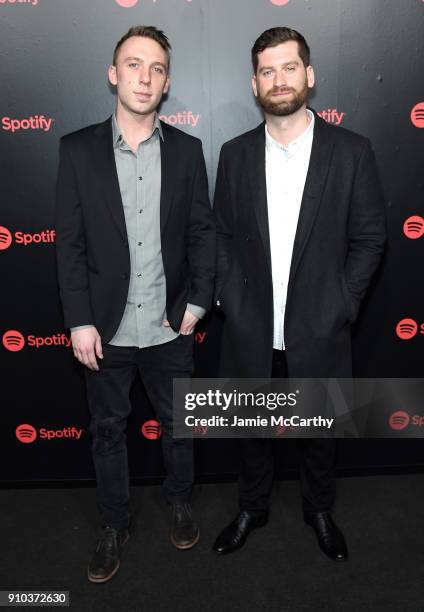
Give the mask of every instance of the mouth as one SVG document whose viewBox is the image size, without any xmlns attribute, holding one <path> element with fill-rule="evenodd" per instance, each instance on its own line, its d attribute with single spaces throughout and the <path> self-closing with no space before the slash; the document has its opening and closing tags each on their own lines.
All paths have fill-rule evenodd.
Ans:
<svg viewBox="0 0 424 612">
<path fill-rule="evenodd" d="M 141 92 L 133 91 L 134 95 L 136 96 L 139 101 L 149 101 L 152 96 L 152 94 L 145 92 Z"/>
<path fill-rule="evenodd" d="M 283 97 L 289 95 L 293 93 L 292 90 L 281 90 L 279 91 L 274 91 L 270 93 L 270 96 L 273 97 Z"/>
</svg>

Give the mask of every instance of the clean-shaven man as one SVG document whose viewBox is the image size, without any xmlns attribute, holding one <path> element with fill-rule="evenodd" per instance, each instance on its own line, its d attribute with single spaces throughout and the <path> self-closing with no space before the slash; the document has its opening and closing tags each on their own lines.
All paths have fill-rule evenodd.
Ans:
<svg viewBox="0 0 424 612">
<path fill-rule="evenodd" d="M 193 368 L 193 329 L 212 301 L 215 261 L 215 230 L 208 198 L 207 178 L 200 140 L 160 122 L 156 110 L 169 86 L 170 43 L 163 32 L 151 26 L 138 26 L 130 29 L 117 44 L 109 71 L 109 82 L 117 88 L 116 112 L 103 123 L 90 126 L 61 139 L 56 214 L 58 275 L 66 326 L 70 327 L 74 355 L 84 365 L 91 422 L 92 445 L 103 530 L 88 567 L 88 579 L 93 582 L 106 582 L 119 570 L 121 549 L 129 538 L 129 483 L 125 428 L 130 409 L 129 392 L 138 371 L 162 427 L 162 445 L 166 475 L 164 491 L 167 502 L 172 505 L 170 540 L 178 549 L 189 549 L 199 540 L 199 529 L 193 518 L 189 501 L 193 480 L 193 440 L 172 439 L 172 379 L 191 376 Z"/>
<path fill-rule="evenodd" d="M 246 377 L 352 377 L 350 326 L 357 316 L 361 301 L 382 256 L 385 239 L 384 205 L 374 157 L 368 140 L 347 130 L 329 125 L 307 108 L 308 92 L 315 84 L 308 46 L 303 36 L 290 28 L 276 27 L 263 32 L 252 47 L 253 91 L 264 113 L 265 123 L 223 145 L 221 152 L 215 194 L 215 208 L 218 243 L 216 299 L 225 316 L 223 334 L 221 371 L 223 376 Z M 333 560 L 346 560 L 348 553 L 345 538 L 331 516 L 335 493 L 335 439 L 299 439 L 301 455 L 300 478 L 304 519 L 315 530 L 322 551 Z M 273 464 L 270 441 L 259 439 L 240 440 L 239 513 L 217 538 L 213 549 L 221 555 L 241 547 L 252 530 L 266 524 L 273 476 Z"/>
</svg>

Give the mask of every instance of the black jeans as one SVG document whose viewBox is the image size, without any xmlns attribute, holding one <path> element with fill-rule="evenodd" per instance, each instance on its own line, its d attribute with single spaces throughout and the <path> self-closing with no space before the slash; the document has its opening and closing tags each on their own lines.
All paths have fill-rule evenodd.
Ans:
<svg viewBox="0 0 424 612">
<path fill-rule="evenodd" d="M 103 346 L 104 360 L 98 360 L 99 372 L 85 369 L 89 408 L 91 415 L 92 450 L 97 482 L 97 497 L 103 524 L 120 529 L 128 526 L 130 521 L 129 504 L 129 477 L 125 428 L 131 409 L 129 394 L 138 370 L 158 419 L 162 426 L 162 448 L 166 473 L 164 488 L 166 500 L 170 503 L 178 500 L 187 501 L 190 495 L 194 477 L 193 452 L 193 439 L 172 439 L 173 411 L 173 378 L 189 378 L 193 372 L 193 334 L 186 336 L 182 335 L 167 343 L 141 349 L 134 347 L 119 347 L 108 345 Z"/>
<path fill-rule="evenodd" d="M 317 512 L 329 511 L 334 502 L 335 494 L 335 477 L 334 473 L 335 463 L 336 443 L 334 439 L 305 438 L 296 440 L 301 452 L 300 479 L 303 511 L 305 515 Z M 272 439 L 240 439 L 241 461 L 239 480 L 239 502 L 241 510 L 247 510 L 254 514 L 260 514 L 268 512 L 273 479 L 274 465 Z M 287 378 L 287 365 L 284 351 L 273 350 L 272 378 Z"/>
</svg>

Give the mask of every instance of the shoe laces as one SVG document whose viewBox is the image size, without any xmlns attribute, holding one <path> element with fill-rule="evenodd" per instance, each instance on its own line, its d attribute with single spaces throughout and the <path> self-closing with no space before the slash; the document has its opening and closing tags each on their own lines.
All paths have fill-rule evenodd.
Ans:
<svg viewBox="0 0 424 612">
<path fill-rule="evenodd" d="M 179 520 L 182 521 L 188 522 L 192 521 L 192 511 L 191 507 L 189 503 L 176 503 L 175 506 L 175 513 Z"/>
<path fill-rule="evenodd" d="M 111 527 L 105 527 L 101 536 L 98 541 L 97 550 L 98 551 L 103 548 L 106 551 L 110 551 L 116 546 L 117 542 L 118 531 Z"/>
</svg>

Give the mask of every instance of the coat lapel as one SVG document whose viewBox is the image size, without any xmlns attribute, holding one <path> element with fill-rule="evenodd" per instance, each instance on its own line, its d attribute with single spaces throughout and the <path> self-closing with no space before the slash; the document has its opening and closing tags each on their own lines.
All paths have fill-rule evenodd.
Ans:
<svg viewBox="0 0 424 612">
<path fill-rule="evenodd" d="M 333 149 L 333 143 L 329 129 L 326 123 L 314 113 L 315 117 L 314 133 L 310 159 L 301 205 L 293 249 L 290 273 L 289 288 L 292 284 L 297 269 L 309 237 L 318 211 L 329 170 Z"/>
<path fill-rule="evenodd" d="M 113 148 L 112 129 L 112 122 L 110 117 L 103 123 L 99 125 L 95 133 L 98 139 L 95 149 L 93 158 L 99 169 L 99 173 L 101 177 L 105 195 L 108 206 L 119 231 L 125 241 L 127 236 L 125 220 L 119 183 L 115 161 Z"/>
<path fill-rule="evenodd" d="M 172 132 L 168 129 L 166 124 L 162 123 L 162 127 L 164 139 L 160 139 L 161 161 L 161 186 L 160 209 L 160 227 L 162 235 L 168 217 L 172 206 L 174 187 L 176 179 L 176 170 L 178 163 L 178 152 L 176 148 Z"/>
<path fill-rule="evenodd" d="M 254 210 L 269 267 L 271 271 L 271 258 L 269 229 L 267 199 L 265 164 L 265 125 L 263 121 L 252 133 L 250 144 L 247 148 L 247 165 L 250 182 L 250 191 Z"/>
</svg>

